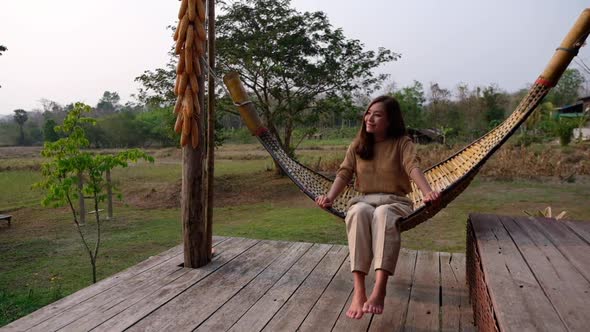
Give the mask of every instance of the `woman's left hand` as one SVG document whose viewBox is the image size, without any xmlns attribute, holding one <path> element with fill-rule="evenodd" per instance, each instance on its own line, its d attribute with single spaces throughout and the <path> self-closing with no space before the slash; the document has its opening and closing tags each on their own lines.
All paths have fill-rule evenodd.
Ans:
<svg viewBox="0 0 590 332">
<path fill-rule="evenodd" d="M 441 196 L 440 192 L 438 191 L 432 190 L 434 191 L 431 191 L 425 195 L 424 196 L 423 201 L 425 204 L 430 203 L 437 204 L 440 202 Z"/>
</svg>

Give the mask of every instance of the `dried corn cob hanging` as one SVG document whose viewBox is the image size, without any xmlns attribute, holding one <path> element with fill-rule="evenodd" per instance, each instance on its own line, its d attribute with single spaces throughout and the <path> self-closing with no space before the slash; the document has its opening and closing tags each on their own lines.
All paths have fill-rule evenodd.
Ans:
<svg viewBox="0 0 590 332">
<path fill-rule="evenodd" d="M 206 16 L 205 9 L 205 0 L 182 0 L 178 16 L 179 23 L 174 35 L 174 39 L 176 43 L 175 51 L 179 56 L 175 89 L 177 100 L 174 111 L 177 117 L 174 129 L 176 132 L 181 134 L 180 146 L 186 146 L 190 141 L 193 148 L 197 148 L 199 144 L 199 130 L 200 102 L 198 96 L 199 89 L 198 78 L 201 74 L 200 60 L 204 53 L 204 45 L 206 38 L 204 25 Z"/>
</svg>

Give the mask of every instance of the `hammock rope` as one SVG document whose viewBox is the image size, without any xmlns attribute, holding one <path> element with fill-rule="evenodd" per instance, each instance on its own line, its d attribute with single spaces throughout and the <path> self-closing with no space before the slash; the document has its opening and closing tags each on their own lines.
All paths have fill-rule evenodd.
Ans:
<svg viewBox="0 0 590 332">
<path fill-rule="evenodd" d="M 427 180 L 432 188 L 441 192 L 441 204 L 432 205 L 423 203 L 423 195 L 415 183 L 411 181 L 412 191 L 406 196 L 413 201 L 413 213 L 399 221 L 401 231 L 406 231 L 429 219 L 445 207 L 464 191 L 484 164 L 510 137 L 518 128 L 535 110 L 542 100 L 557 82 L 579 49 L 584 43 L 590 31 L 590 9 L 586 9 L 582 13 L 553 56 L 546 68 L 514 111 L 504 122 L 447 159 L 427 169 L 424 173 Z M 241 116 L 251 133 L 256 136 L 271 156 L 302 192 L 312 199 L 327 193 L 333 181 L 296 161 L 289 157 L 275 137 L 263 126 L 249 97 L 237 73 L 231 72 L 224 76 L 224 81 Z M 346 214 L 346 205 L 350 198 L 363 194 L 348 185 L 328 211 L 339 217 L 344 218 Z"/>
</svg>

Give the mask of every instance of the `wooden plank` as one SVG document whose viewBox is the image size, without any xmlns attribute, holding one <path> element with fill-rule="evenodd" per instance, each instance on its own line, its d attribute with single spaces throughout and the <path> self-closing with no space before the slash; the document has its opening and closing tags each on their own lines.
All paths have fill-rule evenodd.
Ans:
<svg viewBox="0 0 590 332">
<path fill-rule="evenodd" d="M 274 315 L 291 296 L 325 255 L 332 246 L 323 244 L 314 244 L 310 249 L 275 285 L 253 306 L 248 310 L 236 324 L 231 327 L 230 331 L 248 331 L 261 330 Z"/>
<path fill-rule="evenodd" d="M 439 329 L 439 300 L 440 272 L 438 252 L 432 252 L 418 251 L 415 270 L 415 276 L 413 286 L 411 292 L 407 318 L 405 325 L 405 331 L 426 331 Z"/>
<path fill-rule="evenodd" d="M 82 289 L 68 296 L 63 298 L 13 322 L 5 327 L 8 331 L 17 330 L 27 330 L 64 311 L 105 291 L 134 275 L 141 273 L 162 263 L 180 254 L 183 247 L 179 245 L 157 255 L 150 257 L 142 262 L 112 276 L 102 280 L 92 285 Z"/>
<path fill-rule="evenodd" d="M 469 297 L 469 293 L 466 278 L 466 255 L 464 254 L 453 253 L 451 259 L 450 264 L 452 269 L 460 287 L 460 320 L 459 331 L 476 331 L 476 328 L 474 324 L 474 318 L 473 309 Z M 445 320 L 444 315 L 441 319 Z"/>
<path fill-rule="evenodd" d="M 186 273 L 181 266 L 182 262 L 182 253 L 153 268 L 136 275 L 95 296 L 92 298 L 51 317 L 42 323 L 34 327 L 35 330 L 42 331 L 54 331 L 65 327 L 77 321 L 101 312 L 124 301 L 128 297 L 132 297 L 134 293 L 143 289 L 163 278 L 177 278 L 182 274 Z M 228 246 L 235 245 L 237 240 L 231 239 L 221 243 L 219 247 L 222 249 Z"/>
<path fill-rule="evenodd" d="M 537 226 L 551 242 L 572 265 L 583 275 L 586 280 L 590 280 L 590 255 L 588 255 L 590 248 L 590 243 L 586 242 L 579 234 L 565 223 L 553 219 L 541 218 L 532 218 L 528 219 L 518 223 L 524 225 L 525 222 L 529 221 Z"/>
<path fill-rule="evenodd" d="M 176 321 L 192 315 L 178 315 L 177 312 L 191 312 L 191 310 L 182 311 L 179 306 L 171 313 L 167 307 L 173 298 L 177 304 L 177 297 L 188 289 L 204 280 L 209 276 L 219 274 L 218 270 L 231 267 L 235 260 L 249 255 L 258 256 L 256 252 L 252 254 L 251 250 L 260 242 L 252 239 L 239 239 L 233 246 L 219 249 L 211 262 L 205 266 L 197 269 L 184 268 L 182 275 L 174 279 L 164 280 L 140 295 L 109 311 L 96 329 L 102 331 L 122 330 L 128 328 L 132 330 L 153 330 L 157 328 L 158 324 L 170 322 L 173 316 Z M 154 324 L 154 319 L 162 316 L 162 312 L 166 312 L 163 321 Z M 144 326 L 147 324 L 153 324 L 149 329 Z M 261 255 L 267 254 L 261 250 Z"/>
<path fill-rule="evenodd" d="M 160 278 L 171 275 L 176 276 L 183 269 L 178 265 L 182 263 L 182 255 L 178 255 L 175 259 L 169 261 L 155 268 L 137 276 L 137 279 L 131 279 L 126 282 L 119 284 L 87 301 L 85 301 L 58 314 L 38 325 L 34 329 L 40 331 L 52 331 L 60 329 L 82 318 L 93 314 L 97 308 L 107 307 L 115 305 L 125 299 L 125 297 L 130 296 L 136 291 L 145 287 L 152 283 L 154 278 Z"/>
<path fill-rule="evenodd" d="M 253 305 L 294 265 L 309 249 L 313 245 L 310 243 L 295 243 L 289 248 L 281 252 L 277 259 L 253 280 L 249 283 L 238 293 L 228 301 L 196 329 L 196 331 L 226 331 L 240 319 L 249 309 Z"/>
<path fill-rule="evenodd" d="M 96 296 L 118 285 L 127 281 L 127 280 L 145 272 L 156 268 L 176 257 L 182 253 L 182 246 L 179 245 L 143 261 L 116 274 L 78 291 L 13 322 L 5 327 L 7 331 L 18 330 L 25 330 L 30 329 L 63 312 L 79 305 L 79 304 L 92 299 Z M 226 240 L 228 238 L 222 237 L 215 237 L 216 245 Z"/>
<path fill-rule="evenodd" d="M 520 254 L 516 246 L 496 215 L 472 215 L 470 220 L 474 230 L 486 282 L 498 324 L 508 331 L 566 331 L 565 327 L 530 270 L 526 262 Z"/>
<path fill-rule="evenodd" d="M 346 316 L 346 312 L 350 306 L 352 301 L 353 294 L 352 291 L 333 328 L 334 331 L 346 331 L 350 332 L 359 331 L 367 331 L 370 325 L 373 315 L 371 314 L 364 314 L 361 319 L 352 319 Z M 375 272 L 373 266 L 371 266 L 368 274 L 365 281 L 366 287 L 367 297 L 369 297 L 371 293 L 374 286 L 375 278 Z M 351 280 L 353 279 L 352 275 L 348 275 Z"/>
<path fill-rule="evenodd" d="M 533 220 L 521 219 L 517 222 L 510 217 L 500 217 L 501 221 L 508 231 L 553 306 L 569 330 L 574 331 L 585 331 L 588 325 L 587 314 L 590 303 L 590 296 L 581 295 L 590 292 L 590 284 L 561 253 L 552 242 L 548 239 L 540 228 L 549 227 L 548 223 Z"/>
<path fill-rule="evenodd" d="M 574 232 L 580 237 L 587 243 L 590 244 L 590 222 L 584 222 L 580 221 L 576 222 L 572 221 L 564 221 L 565 224 Z"/>
<path fill-rule="evenodd" d="M 400 254 L 394 276 L 390 277 L 388 281 L 387 292 L 384 304 L 385 305 L 383 314 L 379 315 L 374 315 L 370 325 L 369 331 L 403 331 L 406 318 L 416 263 L 417 252 L 413 250 L 407 250 L 402 248 Z"/>
<path fill-rule="evenodd" d="M 455 274 L 455 271 L 451 265 L 453 257 L 450 253 L 439 253 L 441 276 L 441 331 L 460 331 L 461 313 L 460 307 L 461 305 L 462 290 L 465 286 L 461 284 L 460 277 Z"/>
<path fill-rule="evenodd" d="M 342 264 L 348 254 L 348 248 L 344 246 L 333 246 L 293 295 L 288 300 L 275 315 L 263 330 L 266 331 L 293 331 L 297 330 L 321 295 L 325 290 L 334 275 Z"/>
<path fill-rule="evenodd" d="M 300 331 L 326 331 L 331 330 L 342 311 L 346 309 L 345 305 L 353 289 L 353 282 L 352 275 L 350 271 L 350 265 L 348 256 L 341 265 L 338 271 L 299 328 Z"/>
</svg>

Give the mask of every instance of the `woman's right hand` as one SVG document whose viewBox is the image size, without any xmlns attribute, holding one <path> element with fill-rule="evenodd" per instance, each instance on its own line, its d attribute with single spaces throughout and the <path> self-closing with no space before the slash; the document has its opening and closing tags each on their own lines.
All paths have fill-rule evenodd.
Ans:
<svg viewBox="0 0 590 332">
<path fill-rule="evenodd" d="M 316 198 L 315 201 L 318 206 L 322 208 L 327 208 L 332 206 L 333 202 L 327 195 L 321 195 Z"/>
</svg>

